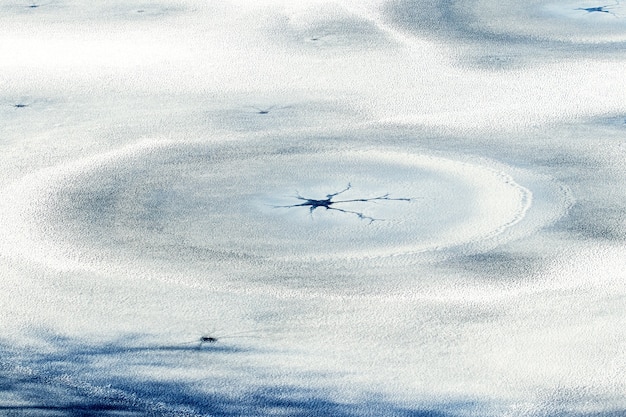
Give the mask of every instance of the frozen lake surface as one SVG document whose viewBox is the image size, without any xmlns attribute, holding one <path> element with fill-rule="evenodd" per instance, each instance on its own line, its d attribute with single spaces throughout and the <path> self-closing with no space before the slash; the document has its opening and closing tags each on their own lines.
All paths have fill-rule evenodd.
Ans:
<svg viewBox="0 0 626 417">
<path fill-rule="evenodd" d="M 108 0 L 95 5 L 73 0 L 0 3 L 0 286 L 0 414 L 21 416 L 120 415 L 197 416 L 407 416 L 614 417 L 626 415 L 626 111 L 626 4 L 586 1 L 394 0 L 284 2 L 279 0 L 206 2 L 188 0 L 151 2 Z"/>
</svg>

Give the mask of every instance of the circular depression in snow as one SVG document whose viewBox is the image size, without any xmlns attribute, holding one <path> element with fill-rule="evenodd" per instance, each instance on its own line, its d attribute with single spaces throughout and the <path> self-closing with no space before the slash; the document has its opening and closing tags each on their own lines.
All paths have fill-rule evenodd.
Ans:
<svg viewBox="0 0 626 417">
<path fill-rule="evenodd" d="M 136 146 L 37 173 L 16 184 L 6 198 L 5 225 L 13 230 L 4 246 L 5 251 L 21 250 L 32 256 L 59 263 L 132 263 L 136 261 L 160 260 L 175 269 L 178 264 L 218 265 L 253 264 L 262 260 L 290 262 L 354 258 L 360 259 L 419 253 L 495 239 L 522 219 L 531 204 L 531 192 L 504 172 L 485 166 L 422 153 L 369 149 L 306 148 L 237 142 L 228 144 L 169 144 Z"/>
<path fill-rule="evenodd" d="M 454 6 L 455 15 L 459 16 L 472 31 L 492 34 L 497 36 L 516 37 L 520 36 L 532 39 L 547 39 L 565 42 L 597 44 L 603 43 L 626 42 L 626 5 L 622 5 L 619 1 L 610 2 L 587 0 L 575 0 L 546 2 L 541 0 L 496 2 L 480 0 L 473 0 Z"/>
</svg>

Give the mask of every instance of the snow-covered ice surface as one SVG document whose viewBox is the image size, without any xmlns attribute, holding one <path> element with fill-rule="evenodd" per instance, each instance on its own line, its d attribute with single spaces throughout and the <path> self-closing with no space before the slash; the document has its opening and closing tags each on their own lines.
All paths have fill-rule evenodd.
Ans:
<svg viewBox="0 0 626 417">
<path fill-rule="evenodd" d="M 618 417 L 626 413 L 626 4 L 616 2 L 479 0 L 251 1 L 56 1 L 26 2 L 0 1 L 0 414 L 38 416 L 86 415 L 259 416 L 437 416 Z"/>
</svg>

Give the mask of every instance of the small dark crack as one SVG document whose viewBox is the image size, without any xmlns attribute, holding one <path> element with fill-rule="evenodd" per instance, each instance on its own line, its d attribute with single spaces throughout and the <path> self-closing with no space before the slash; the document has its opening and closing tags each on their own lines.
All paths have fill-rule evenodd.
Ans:
<svg viewBox="0 0 626 417">
<path fill-rule="evenodd" d="M 382 201 L 402 201 L 409 202 L 413 200 L 412 198 L 392 198 L 389 193 L 374 197 L 366 198 L 360 198 L 340 200 L 332 200 L 336 197 L 346 192 L 352 188 L 350 183 L 342 190 L 328 195 L 323 199 L 315 199 L 303 197 L 298 192 L 295 197 L 296 198 L 304 202 L 298 204 L 279 206 L 273 206 L 276 208 L 284 208 L 305 207 L 309 207 L 309 213 L 312 215 L 315 210 L 319 208 L 323 208 L 357 216 L 361 220 L 367 220 L 370 224 L 376 221 L 383 221 L 384 219 L 377 218 L 367 215 L 363 212 L 345 209 L 336 206 L 339 204 L 352 203 L 364 203 Z"/>
<path fill-rule="evenodd" d="M 224 339 L 243 338 L 257 338 L 257 330 L 245 330 L 243 331 L 233 332 L 223 335 L 218 335 L 213 332 L 208 333 L 203 335 L 197 339 L 193 341 L 182 343 L 185 345 L 195 344 L 198 349 L 199 349 L 207 345 L 207 344 L 212 345 L 216 344 Z"/>
<path fill-rule="evenodd" d="M 617 0 L 614 4 L 601 6 L 592 7 L 584 8 L 578 8 L 574 10 L 579 10 L 584 11 L 588 13 L 604 13 L 609 14 L 615 17 L 618 17 L 618 15 L 610 9 L 621 4 Z"/>
<path fill-rule="evenodd" d="M 255 111 L 256 109 L 257 114 L 269 114 L 271 110 L 272 110 L 277 106 L 272 106 L 265 108 L 260 108 L 252 106 L 251 106 Z"/>
<path fill-rule="evenodd" d="M 254 113 L 261 115 L 265 115 L 270 114 L 277 110 L 281 110 L 290 108 L 292 106 L 286 105 L 288 106 L 282 106 L 272 105 L 270 106 L 265 107 L 251 106 L 245 106 L 248 108 L 252 109 Z"/>
</svg>

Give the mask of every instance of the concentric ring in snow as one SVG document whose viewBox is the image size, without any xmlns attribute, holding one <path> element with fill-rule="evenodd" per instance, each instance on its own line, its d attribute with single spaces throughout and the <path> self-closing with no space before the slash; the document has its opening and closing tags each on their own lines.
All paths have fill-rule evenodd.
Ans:
<svg viewBox="0 0 626 417">
<path fill-rule="evenodd" d="M 231 142 L 224 144 L 189 143 L 185 144 L 166 143 L 138 145 L 30 175 L 4 192 L 2 222 L 9 235 L 0 248 L 4 253 L 17 254 L 63 268 L 94 265 L 124 265 L 129 268 L 136 264 L 155 262 L 173 270 L 196 266 L 214 270 L 269 261 L 288 264 L 349 259 L 376 259 L 429 252 L 488 243 L 492 246 L 509 239 L 532 205 L 532 192 L 503 171 L 487 166 L 421 152 L 356 147 L 290 146 L 257 142 Z M 340 210 L 329 210 L 324 207 L 298 206 L 308 199 L 321 199 L 346 188 L 349 183 L 352 188 L 333 198 Z M 339 200 L 362 200 L 387 195 L 390 199 L 339 203 Z"/>
</svg>

